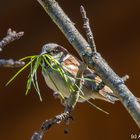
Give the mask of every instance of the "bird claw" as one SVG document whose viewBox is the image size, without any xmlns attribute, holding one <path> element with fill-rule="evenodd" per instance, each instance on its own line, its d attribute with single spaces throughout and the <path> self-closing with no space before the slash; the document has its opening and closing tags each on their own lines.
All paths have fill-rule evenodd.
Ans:
<svg viewBox="0 0 140 140">
<path fill-rule="evenodd" d="M 53 94 L 53 95 L 56 99 L 59 98 L 60 98 L 60 94 L 59 93 L 55 91 Z"/>
<path fill-rule="evenodd" d="M 56 99 L 60 99 L 60 103 L 64 106 L 66 106 L 66 98 L 63 99 L 59 93 L 60 92 L 56 92 L 56 90 L 53 94 L 53 95 L 55 98 Z"/>
</svg>

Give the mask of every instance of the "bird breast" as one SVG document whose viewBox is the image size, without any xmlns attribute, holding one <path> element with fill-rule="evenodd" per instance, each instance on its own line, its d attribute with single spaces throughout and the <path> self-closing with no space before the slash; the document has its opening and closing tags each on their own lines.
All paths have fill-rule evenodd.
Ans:
<svg viewBox="0 0 140 140">
<path fill-rule="evenodd" d="M 45 69 L 48 71 L 46 72 L 42 71 L 42 73 L 44 77 L 46 83 L 48 87 L 54 91 L 59 92 L 65 97 L 69 97 L 70 93 L 70 90 L 66 84 L 66 83 L 62 77 L 59 72 L 55 71 L 50 68 Z M 69 80 L 69 84 L 73 85 L 74 83 L 74 79 L 70 79 L 72 80 Z"/>
<path fill-rule="evenodd" d="M 66 83 L 62 77 L 59 73 L 60 72 L 55 71 L 48 67 L 46 70 L 46 71 L 45 73 L 42 69 L 42 73 L 46 83 L 48 87 L 54 91 L 62 94 L 62 96 L 68 98 L 71 93 L 69 88 Z M 91 98 L 91 96 L 93 93 L 94 92 L 90 90 L 84 86 L 83 85 L 80 94 L 83 97 L 81 98 L 80 96 L 78 102 L 82 102 Z M 73 86 L 75 82 L 75 79 L 73 78 L 72 77 L 68 83 L 69 84 Z"/>
</svg>

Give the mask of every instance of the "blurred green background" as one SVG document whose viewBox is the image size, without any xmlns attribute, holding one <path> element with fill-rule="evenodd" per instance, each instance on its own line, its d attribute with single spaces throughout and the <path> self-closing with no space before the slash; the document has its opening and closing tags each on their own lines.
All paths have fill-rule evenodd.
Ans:
<svg viewBox="0 0 140 140">
<path fill-rule="evenodd" d="M 87 12 L 94 35 L 98 51 L 99 51 L 118 75 L 122 76 L 126 74 L 130 75 L 130 79 L 125 83 L 136 96 L 140 97 L 140 88 L 139 84 L 140 74 L 140 17 L 140 0 L 105 0 L 75 0 L 58 0 L 59 3 L 75 24 L 79 31 L 85 36 L 82 27 L 82 21 L 79 9 L 80 5 L 84 6 Z M 0 140 L 29 140 L 34 131 L 38 130 L 43 121 L 50 118 L 63 111 L 63 107 L 58 100 L 53 97 L 51 93 L 54 93 L 48 88 L 47 88 L 40 72 L 39 73 L 39 82 L 43 98 L 43 102 L 40 102 L 38 97 L 33 88 L 27 96 L 24 95 L 28 71 L 28 69 L 9 86 L 5 88 L 5 84 L 18 69 L 16 68 L 12 69 L 8 68 L 0 68 Z M 18 59 L 28 55 L 39 54 L 43 44 L 50 42 L 54 42 L 64 46 L 75 55 L 78 55 L 76 53 L 66 39 L 42 8 L 36 0 L 26 0 L 22 1 L 16 0 L 0 0 L 0 38 L 4 37 L 8 28 L 10 27 L 18 32 L 22 30 L 26 33 L 21 39 L 12 43 L 6 47 L 1 54 L 0 58 L 9 58 Z M 102 101 L 96 100 L 92 102 L 101 107 L 111 114 L 107 115 L 99 111 L 92 107 L 87 103 L 82 104 L 78 104 L 73 112 L 74 120 L 69 127 L 70 132 L 65 136 L 63 132 L 65 125 L 56 125 L 50 129 L 43 139 L 44 140 L 48 139 L 49 140 L 57 139 L 66 140 L 76 139 L 85 140 L 127 140 L 131 139 L 131 134 L 140 134 L 139 130 L 135 123 L 120 102 L 113 105 Z"/>
</svg>

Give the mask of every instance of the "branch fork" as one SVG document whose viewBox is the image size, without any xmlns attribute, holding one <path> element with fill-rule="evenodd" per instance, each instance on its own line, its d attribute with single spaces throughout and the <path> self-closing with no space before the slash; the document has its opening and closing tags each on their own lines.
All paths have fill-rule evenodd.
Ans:
<svg viewBox="0 0 140 140">
<path fill-rule="evenodd" d="M 21 38 L 24 34 L 24 32 L 18 32 L 18 33 L 10 28 L 9 28 L 7 32 L 7 34 L 0 42 L 0 53 L 2 51 L 4 47 L 8 45 L 10 43 Z M 15 61 L 12 59 L 7 60 L 3 59 L 0 59 L 0 67 L 10 67 L 11 68 L 16 67 L 20 67 L 24 65 L 25 63 L 22 61 Z"/>
</svg>

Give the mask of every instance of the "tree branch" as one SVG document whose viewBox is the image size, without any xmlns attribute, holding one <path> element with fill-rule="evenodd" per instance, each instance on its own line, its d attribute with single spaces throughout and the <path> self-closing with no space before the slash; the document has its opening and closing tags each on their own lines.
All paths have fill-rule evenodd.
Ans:
<svg viewBox="0 0 140 140">
<path fill-rule="evenodd" d="M 10 67 L 11 68 L 16 67 L 20 67 L 24 65 L 25 63 L 22 61 L 15 61 L 12 59 L 6 60 L 4 59 L 0 59 L 0 67 Z"/>
<path fill-rule="evenodd" d="M 7 32 L 6 38 L 5 36 L 0 42 L 0 51 L 2 51 L 3 47 L 4 47 L 10 43 L 21 38 L 24 34 L 24 32 L 18 32 L 17 34 L 17 32 L 13 30 L 13 31 L 9 28 Z M 7 60 L 3 59 L 0 59 L 0 67 L 10 67 L 11 68 L 16 67 L 20 67 L 24 65 L 25 63 L 22 61 L 15 61 L 12 59 Z"/>
<path fill-rule="evenodd" d="M 83 25 L 83 29 L 85 30 L 87 38 L 87 40 L 93 52 L 97 52 L 95 43 L 93 35 L 90 27 L 89 20 L 86 15 L 86 10 L 85 12 L 83 5 L 82 7 L 81 5 L 80 10 L 84 24 Z"/>
<path fill-rule="evenodd" d="M 21 38 L 24 34 L 24 32 L 18 32 L 18 33 L 15 31 L 14 30 L 12 31 L 10 27 L 7 32 L 6 38 L 5 36 L 0 42 L 0 51 L 2 51 L 2 48 L 8 44 L 12 42 Z"/>
<path fill-rule="evenodd" d="M 83 60 L 85 61 L 88 66 L 96 71 L 96 72 L 103 80 L 116 94 L 120 99 L 120 100 L 123 105 L 127 110 L 135 121 L 140 128 L 140 105 L 135 97 L 131 92 L 126 86 L 124 83 L 124 82 L 110 67 L 107 63 L 101 56 L 99 53 L 95 52 L 94 53 L 90 47 L 90 46 L 78 31 L 75 27 L 71 21 L 63 11 L 55 0 L 38 0 L 38 1 L 43 7 L 48 14 L 60 29 L 78 53 Z"/>
<path fill-rule="evenodd" d="M 31 138 L 31 140 L 41 140 L 43 136 L 45 133 L 46 132 L 47 132 L 49 128 L 51 128 L 54 124 L 58 124 L 62 122 L 63 121 L 67 121 L 69 119 L 73 119 L 69 112 L 65 112 L 61 114 L 54 117 L 53 119 L 47 120 L 43 123 L 39 131 L 40 132 L 35 132 Z"/>
</svg>

